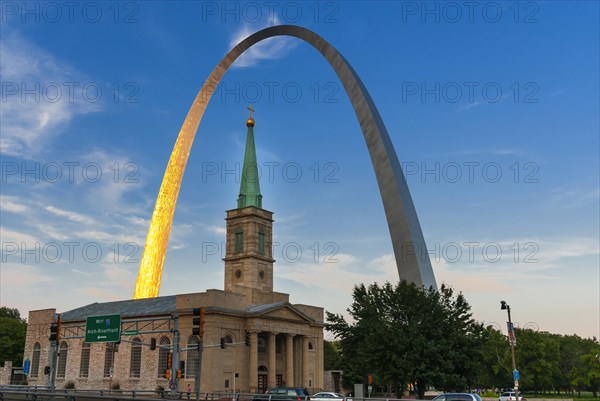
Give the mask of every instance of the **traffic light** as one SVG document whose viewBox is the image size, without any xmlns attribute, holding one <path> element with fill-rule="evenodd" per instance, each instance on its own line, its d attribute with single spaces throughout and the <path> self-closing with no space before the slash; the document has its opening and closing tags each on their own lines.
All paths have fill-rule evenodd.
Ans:
<svg viewBox="0 0 600 401">
<path fill-rule="evenodd" d="M 180 368 L 178 371 L 177 369 L 177 378 L 178 380 L 182 378 L 181 377 L 182 372 Z"/>
<path fill-rule="evenodd" d="M 245 334 L 245 344 L 246 346 L 250 346 L 250 333 L 246 331 Z"/>
<path fill-rule="evenodd" d="M 51 323 L 49 340 L 59 342 L 60 340 L 60 331 L 62 320 L 61 322 L 61 317 L 59 314 L 56 319 Z"/>
<path fill-rule="evenodd" d="M 155 350 L 156 348 L 156 338 L 151 338 L 150 343 L 150 350 Z"/>
<path fill-rule="evenodd" d="M 225 337 L 221 337 L 220 340 L 220 347 L 221 349 L 225 349 L 226 347 L 226 341 Z"/>
<path fill-rule="evenodd" d="M 192 335 L 203 337 L 204 333 L 204 318 L 205 314 L 204 307 L 200 307 L 202 308 L 194 308 L 193 311 L 193 315 L 194 317 L 192 321 Z"/>
<path fill-rule="evenodd" d="M 165 371 L 165 377 L 168 381 L 169 380 L 171 376 L 171 372 L 169 369 Z"/>
</svg>

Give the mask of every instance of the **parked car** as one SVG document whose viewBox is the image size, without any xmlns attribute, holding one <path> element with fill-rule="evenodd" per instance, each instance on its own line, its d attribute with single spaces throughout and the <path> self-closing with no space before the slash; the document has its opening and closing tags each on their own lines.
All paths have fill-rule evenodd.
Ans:
<svg viewBox="0 0 600 401">
<path fill-rule="evenodd" d="M 305 401 L 309 401 L 310 397 L 307 390 L 305 388 L 291 387 L 283 387 L 281 388 L 276 388 L 270 389 L 264 394 L 257 394 L 253 396 L 252 401 L 259 401 L 282 400 Z"/>
<path fill-rule="evenodd" d="M 477 394 L 471 393 L 444 393 L 436 397 L 431 401 L 482 401 L 481 397 Z"/>
<path fill-rule="evenodd" d="M 517 400 L 515 392 L 511 391 L 507 392 L 502 392 L 499 398 L 498 401 L 515 401 Z M 518 401 L 522 401 L 523 399 L 524 398 L 520 395 L 522 394 L 520 392 L 519 395 Z"/>
<path fill-rule="evenodd" d="M 314 394 L 310 397 L 311 401 L 341 401 L 343 400 L 348 401 L 352 401 L 352 399 L 348 398 L 343 395 L 339 393 L 331 392 L 320 392 L 315 394 Z"/>
</svg>

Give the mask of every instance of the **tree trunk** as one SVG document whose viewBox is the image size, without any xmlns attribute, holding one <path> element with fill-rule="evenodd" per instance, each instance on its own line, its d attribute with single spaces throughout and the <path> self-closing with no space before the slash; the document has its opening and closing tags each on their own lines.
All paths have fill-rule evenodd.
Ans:
<svg viewBox="0 0 600 401">
<path fill-rule="evenodd" d="M 416 394 L 418 399 L 424 399 L 425 388 L 425 384 L 423 381 L 419 380 L 417 380 L 417 394 Z"/>
</svg>

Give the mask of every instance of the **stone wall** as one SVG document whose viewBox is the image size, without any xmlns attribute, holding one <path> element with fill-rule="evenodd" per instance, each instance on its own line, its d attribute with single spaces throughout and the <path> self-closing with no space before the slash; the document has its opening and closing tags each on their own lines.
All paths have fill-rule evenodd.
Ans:
<svg viewBox="0 0 600 401">
<path fill-rule="evenodd" d="M 12 368 L 12 361 L 4 361 L 4 366 L 0 368 L 0 385 L 6 385 L 10 384 Z"/>
</svg>

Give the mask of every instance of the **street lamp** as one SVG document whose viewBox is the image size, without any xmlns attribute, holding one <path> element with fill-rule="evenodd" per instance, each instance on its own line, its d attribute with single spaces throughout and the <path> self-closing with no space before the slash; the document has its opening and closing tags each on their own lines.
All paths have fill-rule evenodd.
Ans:
<svg viewBox="0 0 600 401">
<path fill-rule="evenodd" d="M 518 384 L 519 377 L 519 373 L 516 368 L 515 353 L 514 348 L 516 344 L 516 340 L 514 332 L 514 328 L 511 320 L 510 307 L 505 301 L 501 301 L 501 310 L 507 310 L 508 316 L 508 322 L 507 326 L 508 330 L 509 343 L 511 348 L 512 359 L 513 375 L 514 385 L 514 389 L 516 401 L 519 401 Z"/>
</svg>

